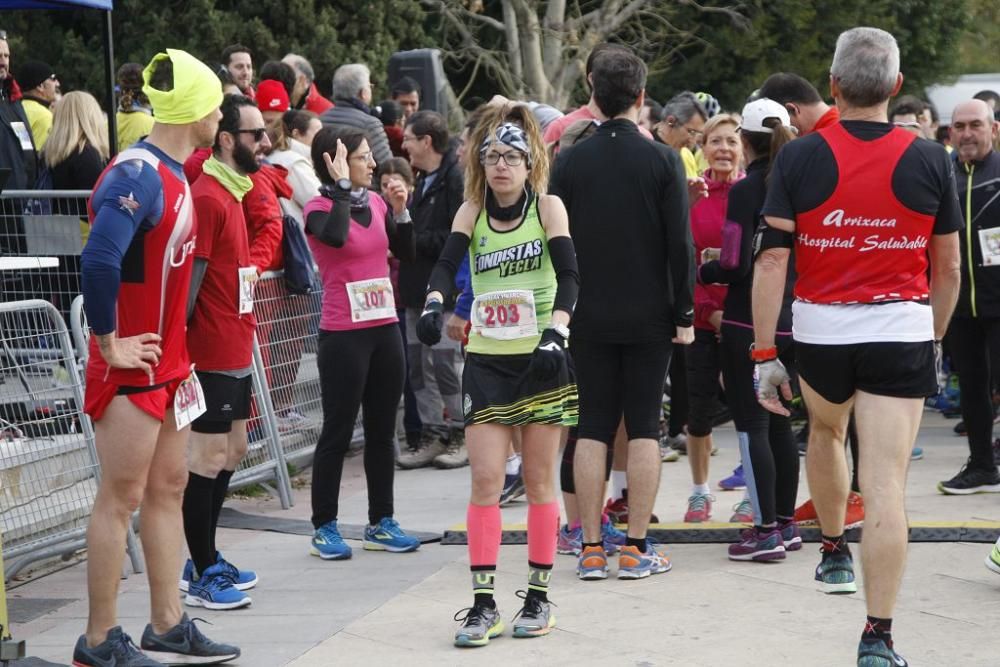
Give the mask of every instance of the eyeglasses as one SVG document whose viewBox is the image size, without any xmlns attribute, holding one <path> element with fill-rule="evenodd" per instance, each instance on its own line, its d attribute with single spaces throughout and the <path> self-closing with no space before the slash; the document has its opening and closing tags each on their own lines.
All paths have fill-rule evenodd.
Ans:
<svg viewBox="0 0 1000 667">
<path fill-rule="evenodd" d="M 370 161 L 375 162 L 372 152 L 367 152 L 362 154 L 351 156 L 347 159 L 354 160 L 364 162 L 366 163 Z"/>
<path fill-rule="evenodd" d="M 254 129 L 242 129 L 236 130 L 236 134 L 252 134 L 255 142 L 259 142 L 263 140 L 263 139 L 266 134 L 266 128 L 256 128 Z"/>
<path fill-rule="evenodd" d="M 525 158 L 525 155 L 519 151 L 510 151 L 505 153 L 501 153 L 493 151 L 485 154 L 482 158 L 482 164 L 489 166 L 496 166 L 502 158 L 504 162 L 507 166 L 514 167 L 521 165 Z"/>
</svg>

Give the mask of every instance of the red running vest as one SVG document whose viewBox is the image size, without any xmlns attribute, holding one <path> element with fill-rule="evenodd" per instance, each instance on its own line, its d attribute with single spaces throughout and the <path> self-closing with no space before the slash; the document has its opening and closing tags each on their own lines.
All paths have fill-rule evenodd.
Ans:
<svg viewBox="0 0 1000 667">
<path fill-rule="evenodd" d="M 798 274 L 795 290 L 795 298 L 819 304 L 868 304 L 893 301 L 928 299 L 927 248 L 934 223 L 934 216 L 913 211 L 898 200 L 892 189 L 893 171 L 916 136 L 897 127 L 875 141 L 864 141 L 851 135 L 839 122 L 818 131 L 832 150 L 838 170 L 838 182 L 833 194 L 819 206 L 796 216 L 796 267 Z"/>
<path fill-rule="evenodd" d="M 140 369 L 110 369 L 99 350 L 95 336 L 91 336 L 87 374 L 112 384 L 127 386 L 145 386 L 164 383 L 190 374 L 190 364 L 186 342 L 186 308 L 193 264 L 192 259 L 196 235 L 196 226 L 191 195 L 187 182 L 177 176 L 150 151 L 138 147 L 121 152 L 102 174 L 95 186 L 96 192 L 107 173 L 119 162 L 138 159 L 156 168 L 162 181 L 163 212 L 158 224 L 150 229 L 137 232 L 128 251 L 129 255 L 142 253 L 142 282 L 120 282 L 116 305 L 116 337 L 125 338 L 149 332 L 158 333 L 161 337 L 162 356 L 154 371 L 153 381 Z M 96 214 L 88 200 L 88 214 L 92 225 Z"/>
</svg>

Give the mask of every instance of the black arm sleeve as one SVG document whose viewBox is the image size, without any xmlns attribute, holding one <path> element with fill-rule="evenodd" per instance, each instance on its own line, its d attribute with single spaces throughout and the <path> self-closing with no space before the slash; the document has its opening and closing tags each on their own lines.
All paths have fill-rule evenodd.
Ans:
<svg viewBox="0 0 1000 667">
<path fill-rule="evenodd" d="M 389 248 L 395 258 L 404 261 L 414 261 L 416 257 L 415 242 L 412 223 L 395 224 L 393 212 L 391 207 L 387 210 L 385 222 L 389 243 Z"/>
<path fill-rule="evenodd" d="M 193 314 L 199 291 L 207 270 L 208 259 L 201 257 L 195 257 L 193 261 L 190 287 L 189 291 L 186 315 L 186 318 L 189 322 Z"/>
<path fill-rule="evenodd" d="M 455 289 L 455 276 L 462 261 L 463 255 L 467 252 L 471 240 L 469 236 L 460 232 L 452 232 L 448 237 L 441 253 L 431 273 L 428 286 L 428 293 L 438 291 L 447 299 Z"/>
<path fill-rule="evenodd" d="M 346 242 L 350 225 L 350 191 L 333 190 L 333 205 L 329 213 L 324 213 L 320 211 L 314 211 L 307 216 L 306 223 L 307 230 L 323 243 L 338 248 L 343 247 Z"/>
<path fill-rule="evenodd" d="M 682 327 L 692 326 L 694 317 L 694 299 L 695 271 L 694 248 L 690 226 L 686 176 L 679 158 L 671 153 L 670 158 L 669 181 L 664 188 L 661 206 L 662 223 L 665 229 L 667 244 L 668 264 L 673 292 L 673 318 L 675 326 Z"/>
<path fill-rule="evenodd" d="M 561 310 L 572 316 L 578 298 L 580 279 L 575 249 L 572 239 L 567 236 L 559 236 L 548 240 L 548 245 L 552 266 L 556 273 L 557 287 L 553 304 L 553 310 Z"/>
</svg>

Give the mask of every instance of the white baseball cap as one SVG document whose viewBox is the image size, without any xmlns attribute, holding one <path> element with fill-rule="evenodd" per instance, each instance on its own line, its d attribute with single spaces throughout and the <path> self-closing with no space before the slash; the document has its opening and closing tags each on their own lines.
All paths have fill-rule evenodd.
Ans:
<svg viewBox="0 0 1000 667">
<path fill-rule="evenodd" d="M 742 121 L 740 129 L 750 132 L 772 133 L 775 121 L 795 132 L 795 128 L 791 124 L 788 112 L 784 106 L 775 101 L 768 98 L 760 98 L 746 104 L 742 111 Z"/>
</svg>

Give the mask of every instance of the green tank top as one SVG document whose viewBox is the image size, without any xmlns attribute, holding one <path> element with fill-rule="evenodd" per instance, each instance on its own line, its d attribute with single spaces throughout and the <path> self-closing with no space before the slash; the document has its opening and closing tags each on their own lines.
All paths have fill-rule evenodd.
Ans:
<svg viewBox="0 0 1000 667">
<path fill-rule="evenodd" d="M 530 354 L 538 344 L 541 332 L 549 326 L 556 289 L 556 277 L 547 248 L 547 238 L 538 213 L 538 198 L 535 197 L 523 219 L 516 228 L 506 231 L 497 231 L 491 227 L 485 209 L 480 212 L 473 230 L 469 251 L 471 282 L 476 299 L 470 316 L 473 326 L 467 347 L 469 353 L 500 355 Z M 499 339 L 481 334 L 483 324 L 488 331 L 517 336 L 524 333 L 514 331 L 527 320 L 524 315 L 526 309 L 523 300 L 515 295 L 490 298 L 491 294 L 513 290 L 529 292 L 533 295 L 537 332 L 530 335 L 508 339 Z"/>
</svg>

